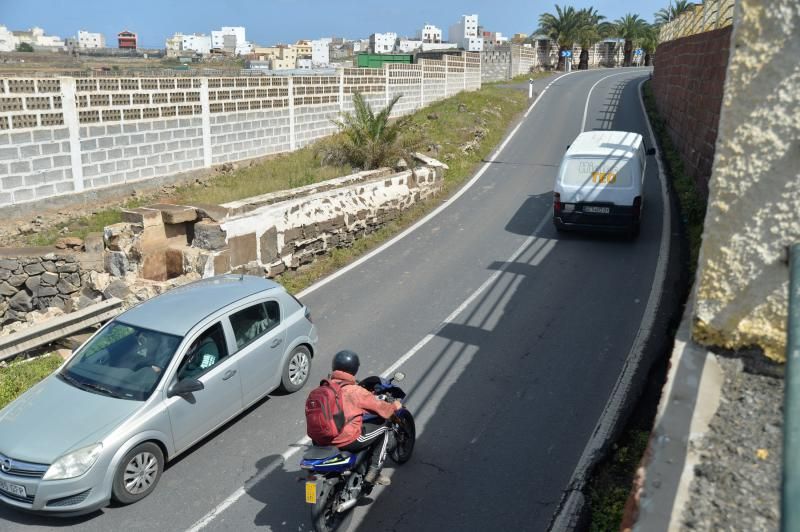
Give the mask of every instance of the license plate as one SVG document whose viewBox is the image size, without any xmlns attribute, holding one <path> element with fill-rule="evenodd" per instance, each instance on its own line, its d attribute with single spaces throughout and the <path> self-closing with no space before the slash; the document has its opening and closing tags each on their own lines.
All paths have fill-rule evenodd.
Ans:
<svg viewBox="0 0 800 532">
<path fill-rule="evenodd" d="M 0 480 L 0 490 L 1 490 L 19 497 L 27 497 L 26 491 L 24 486 L 19 485 L 10 483 Z"/>
<path fill-rule="evenodd" d="M 586 213 L 605 214 L 610 214 L 610 207 L 590 206 L 584 206 L 582 210 Z"/>
<path fill-rule="evenodd" d="M 317 503 L 317 485 L 316 481 L 307 481 L 305 485 L 305 499 L 306 503 L 313 504 Z"/>
</svg>

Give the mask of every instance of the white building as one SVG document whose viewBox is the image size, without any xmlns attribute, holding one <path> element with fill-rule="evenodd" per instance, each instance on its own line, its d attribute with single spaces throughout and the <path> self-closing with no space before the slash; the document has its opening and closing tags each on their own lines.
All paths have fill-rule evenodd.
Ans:
<svg viewBox="0 0 800 532">
<path fill-rule="evenodd" d="M 422 41 L 424 43 L 442 43 L 442 30 L 434 25 L 425 24 L 422 29 L 417 32 L 417 39 Z"/>
<path fill-rule="evenodd" d="M 456 43 L 462 48 L 468 51 L 474 51 L 478 52 L 483 50 L 483 38 L 479 36 L 478 27 L 478 14 L 471 15 L 462 15 L 461 20 L 449 28 L 448 39 L 451 43 Z"/>
<path fill-rule="evenodd" d="M 210 36 L 203 34 L 197 34 L 187 35 L 183 34 L 181 41 L 181 47 L 183 51 L 190 51 L 202 56 L 208 55 L 212 47 L 212 40 Z"/>
<path fill-rule="evenodd" d="M 330 45 L 333 39 L 329 38 L 321 38 L 323 39 L 311 40 L 312 54 L 311 60 L 314 67 L 327 66 L 330 62 Z"/>
<path fill-rule="evenodd" d="M 411 53 L 421 48 L 423 44 L 423 40 L 416 40 L 401 38 L 398 42 L 397 50 L 401 53 Z"/>
<path fill-rule="evenodd" d="M 428 43 L 422 42 L 421 50 L 425 52 L 430 51 L 436 51 L 458 49 L 459 45 L 455 43 Z"/>
<path fill-rule="evenodd" d="M 371 53 L 381 54 L 382 53 L 391 53 L 394 51 L 397 40 L 397 34 L 393 32 L 387 33 L 375 33 L 370 36 L 369 48 Z"/>
<path fill-rule="evenodd" d="M 83 30 L 79 30 L 78 35 L 77 33 L 78 48 L 83 49 L 89 49 L 106 48 L 106 42 L 103 34 L 90 32 Z"/>
<path fill-rule="evenodd" d="M 296 64 L 296 68 L 302 70 L 311 70 L 313 67 L 313 60 L 306 58 L 298 58 Z"/>
<path fill-rule="evenodd" d="M 211 42 L 213 48 L 224 49 L 236 55 L 244 55 L 252 52 L 252 45 L 246 39 L 246 29 L 243 27 L 223 27 L 219 30 L 215 30 L 211 32 Z"/>
<path fill-rule="evenodd" d="M 16 50 L 17 42 L 12 32 L 8 30 L 6 26 L 0 25 L 0 52 L 10 52 Z"/>
</svg>

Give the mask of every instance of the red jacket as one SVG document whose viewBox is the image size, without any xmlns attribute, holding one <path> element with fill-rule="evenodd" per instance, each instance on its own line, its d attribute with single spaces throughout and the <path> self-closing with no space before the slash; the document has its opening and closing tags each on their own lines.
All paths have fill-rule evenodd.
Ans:
<svg viewBox="0 0 800 532">
<path fill-rule="evenodd" d="M 354 376 L 342 371 L 334 371 L 330 378 L 342 387 L 342 406 L 345 417 L 345 426 L 339 435 L 332 442 L 332 446 L 343 447 L 353 442 L 361 435 L 362 425 L 362 414 L 369 412 L 376 414 L 384 418 L 389 418 L 395 411 L 394 405 L 381 400 L 364 388 L 357 384 Z"/>
</svg>

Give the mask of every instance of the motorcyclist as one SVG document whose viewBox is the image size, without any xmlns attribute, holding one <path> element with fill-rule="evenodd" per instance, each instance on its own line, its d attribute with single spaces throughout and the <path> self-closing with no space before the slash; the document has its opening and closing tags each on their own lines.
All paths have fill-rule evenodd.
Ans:
<svg viewBox="0 0 800 532">
<path fill-rule="evenodd" d="M 389 418 L 398 410 L 402 408 L 402 404 L 397 400 L 392 403 L 380 400 L 368 390 L 358 385 L 355 378 L 360 364 L 358 355 L 352 351 L 344 350 L 338 352 L 334 357 L 330 379 L 341 386 L 342 407 L 345 417 L 345 424 L 339 435 L 334 438 L 332 444 L 344 451 L 357 452 L 371 447 L 371 453 L 369 467 L 364 479 L 366 483 L 387 485 L 391 480 L 380 472 L 388 450 L 391 432 L 386 422 L 363 422 L 363 414 L 370 412 L 378 415 L 385 419 Z"/>
</svg>

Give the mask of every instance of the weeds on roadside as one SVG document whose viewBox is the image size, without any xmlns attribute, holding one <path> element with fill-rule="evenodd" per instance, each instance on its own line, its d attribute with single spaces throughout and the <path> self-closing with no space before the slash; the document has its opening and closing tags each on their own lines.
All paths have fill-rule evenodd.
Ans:
<svg viewBox="0 0 800 532">
<path fill-rule="evenodd" d="M 5 406 L 26 390 L 53 372 L 64 361 L 57 355 L 51 354 L 31 360 L 15 361 L 4 367 L 0 367 L 0 409 Z"/>
<path fill-rule="evenodd" d="M 690 278 L 694 278 L 701 244 L 707 201 L 699 192 L 692 178 L 687 175 L 682 161 L 667 131 L 665 120 L 658 113 L 654 95 L 652 91 L 651 82 L 647 81 L 644 85 L 644 100 L 649 119 L 661 148 L 663 160 L 666 165 L 667 175 L 675 190 L 679 201 L 680 209 L 689 244 L 690 258 L 689 268 Z"/>
</svg>

